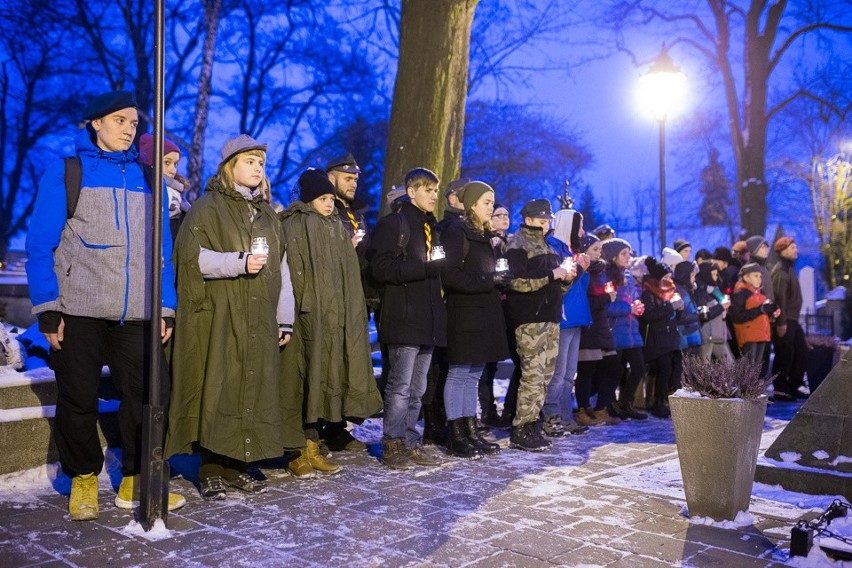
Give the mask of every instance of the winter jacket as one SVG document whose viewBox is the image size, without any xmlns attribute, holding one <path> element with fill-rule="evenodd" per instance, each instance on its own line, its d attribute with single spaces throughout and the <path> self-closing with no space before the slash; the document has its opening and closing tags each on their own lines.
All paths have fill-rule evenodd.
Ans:
<svg viewBox="0 0 852 568">
<path fill-rule="evenodd" d="M 764 312 L 763 305 L 767 298 L 760 289 L 756 289 L 742 281 L 735 286 L 734 293 L 731 297 L 731 306 L 728 312 L 728 317 L 732 321 L 737 342 L 740 347 L 747 343 L 769 342 L 771 338 L 770 323 L 769 316 Z"/>
<path fill-rule="evenodd" d="M 446 346 L 446 335 L 447 321 L 446 308 L 441 295 L 441 279 L 439 273 L 427 273 L 425 224 L 429 224 L 434 245 L 436 241 L 436 221 L 431 213 L 427 214 L 408 201 L 400 204 L 399 213 L 385 216 L 378 221 L 367 255 L 372 277 L 384 287 L 379 327 L 379 341 L 386 344 Z M 401 217 L 408 225 L 408 242 L 400 249 Z"/>
<path fill-rule="evenodd" d="M 610 294 L 605 291 L 608 280 L 605 270 L 607 264 L 601 260 L 596 260 L 591 262 L 587 270 L 590 279 L 587 291 L 588 302 L 592 316 L 592 325 L 581 330 L 580 350 L 597 349 L 608 351 L 615 351 L 615 345 L 607 314 L 607 308 L 611 301 Z"/>
<path fill-rule="evenodd" d="M 765 283 L 764 288 L 768 287 L 774 290 L 775 300 L 782 311 L 777 321 L 783 325 L 787 320 L 798 321 L 803 303 L 803 299 L 800 284 L 796 274 L 794 261 L 782 257 L 779 262 L 774 266 L 771 275 L 771 283 Z"/>
<path fill-rule="evenodd" d="M 301 201 L 295 201 L 281 215 L 285 243 L 296 305 L 292 340 L 283 350 L 281 356 L 283 396 L 300 415 L 304 412 L 304 422 L 313 423 L 320 419 L 335 423 L 348 418 L 367 418 L 382 408 L 373 373 L 366 308 L 361 283 L 358 259 L 349 236 L 335 213 L 326 218 Z"/>
<path fill-rule="evenodd" d="M 699 313 L 702 324 L 701 329 L 702 336 L 705 342 L 714 343 L 725 343 L 729 338 L 728 326 L 725 321 L 725 311 L 722 305 L 724 294 L 717 286 L 718 282 L 712 282 L 712 272 L 710 263 L 701 263 L 699 267 L 699 273 L 696 278 L 696 288 L 693 295 L 696 304 L 699 309 Z"/>
<path fill-rule="evenodd" d="M 565 329 L 592 325 L 592 316 L 587 295 L 590 279 L 590 275 L 578 265 L 578 276 L 569 289 L 563 296 L 562 317 L 560 321 L 560 328 Z M 572 237 L 574 216 L 570 215 L 570 223 L 555 223 L 554 233 L 546 240 L 558 255 L 564 258 L 572 255 L 569 242 Z M 556 219 L 563 219 L 562 212 L 575 213 L 564 210 L 557 213 Z"/>
<path fill-rule="evenodd" d="M 506 329 L 500 294 L 493 282 L 496 262 L 496 255 L 491 243 L 490 236 L 477 231 L 466 222 L 458 221 L 447 226 L 441 234 L 441 241 L 446 253 L 446 264 L 442 272 L 442 278 L 447 306 L 448 325 L 447 330 L 447 355 L 449 364 L 474 363 L 484 363 L 503 360 L 509 357 Z"/>
<path fill-rule="evenodd" d="M 646 277 L 640 299 L 645 306 L 645 310 L 640 319 L 644 326 L 644 352 L 645 360 L 649 362 L 666 353 L 680 350 L 680 335 L 677 328 L 677 312 L 672 305 L 669 299 L 660 296 L 657 292 L 658 280 Z"/>
<path fill-rule="evenodd" d="M 762 276 L 762 290 L 768 300 L 776 301 L 771 273 L 767 265 L 767 259 L 763 259 L 752 257 L 752 262 L 756 263 L 760 267 Z"/>
<path fill-rule="evenodd" d="M 506 302 L 507 323 L 512 329 L 522 324 L 548 322 L 557 323 L 561 320 L 562 304 L 562 297 L 570 285 L 554 279 L 553 270 L 561 264 L 562 258 L 546 243 L 543 229 L 521 225 L 519 231 L 511 237 L 507 246 L 506 256 L 512 276 L 506 295 Z"/>
<path fill-rule="evenodd" d="M 620 350 L 640 347 L 644 346 L 638 317 L 632 313 L 632 305 L 634 301 L 640 299 L 640 291 L 636 285 L 635 280 L 630 270 L 624 270 L 624 283 L 616 288 L 616 299 L 606 307 L 616 349 Z"/>
<path fill-rule="evenodd" d="M 295 412 L 283 397 L 279 361 L 277 306 L 282 285 L 281 267 L 284 245 L 280 222 L 271 207 L 259 195 L 249 201 L 235 189 L 224 187 L 215 176 L 208 181 L 205 193 L 189 210 L 179 233 L 175 249 L 180 306 L 177 311 L 172 364 L 172 388 L 165 456 L 192 452 L 194 442 L 216 453 L 242 461 L 252 461 L 280 456 L 284 447 L 301 447 L 305 442 L 301 427 L 301 409 Z M 241 252 L 250 250 L 252 237 L 265 236 L 269 247 L 268 262 L 256 275 L 243 274 L 229 278 L 205 279 L 199 265 L 200 248 L 218 252 Z"/>
<path fill-rule="evenodd" d="M 26 243 L 28 259 L 26 269 L 33 314 L 54 310 L 69 315 L 119 321 L 150 320 L 151 248 L 152 236 L 151 193 L 137 160 L 138 154 L 134 147 L 125 152 L 106 152 L 95 145 L 84 129 L 75 139 L 76 151 L 82 166 L 82 185 L 73 218 L 67 219 L 64 160 L 56 161 L 49 166 L 40 182 Z M 168 225 L 168 194 L 164 188 L 162 246 L 162 316 L 173 316 L 176 305 L 172 259 L 172 240 Z"/>
<path fill-rule="evenodd" d="M 700 346 L 703 342 L 701 332 L 701 323 L 696 304 L 691 290 L 687 287 L 681 284 L 676 284 L 676 289 L 684 301 L 684 309 L 680 311 L 678 318 L 678 330 L 681 337 L 680 344 L 680 350 Z"/>
</svg>

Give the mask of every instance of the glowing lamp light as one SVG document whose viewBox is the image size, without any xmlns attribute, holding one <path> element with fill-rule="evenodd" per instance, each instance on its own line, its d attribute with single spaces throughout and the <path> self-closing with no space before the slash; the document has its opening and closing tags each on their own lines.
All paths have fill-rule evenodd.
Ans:
<svg viewBox="0 0 852 568">
<path fill-rule="evenodd" d="M 675 66 L 664 44 L 661 52 L 647 72 L 640 77 L 639 86 L 640 100 L 644 108 L 650 111 L 651 115 L 659 122 L 659 140 L 660 152 L 659 156 L 660 188 L 659 224 L 660 254 L 666 245 L 666 199 L 665 176 L 665 121 L 681 109 L 685 97 L 686 85 L 686 77 L 682 72 L 679 67 Z"/>
<path fill-rule="evenodd" d="M 662 50 L 648 71 L 640 77 L 639 86 L 639 96 L 641 107 L 647 110 L 657 121 L 664 121 L 669 117 L 677 114 L 682 108 L 685 100 L 687 78 L 680 68 L 674 64 L 664 45 Z"/>
</svg>

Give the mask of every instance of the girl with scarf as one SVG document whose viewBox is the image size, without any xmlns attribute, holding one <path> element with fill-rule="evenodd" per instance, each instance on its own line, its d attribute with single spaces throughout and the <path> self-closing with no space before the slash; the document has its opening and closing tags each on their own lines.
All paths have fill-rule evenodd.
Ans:
<svg viewBox="0 0 852 568">
<path fill-rule="evenodd" d="M 669 267 L 650 257 L 645 260 L 648 273 L 643 282 L 643 289 L 641 299 L 645 309 L 641 319 L 645 327 L 644 336 L 645 345 L 644 350 L 645 359 L 650 367 L 650 373 L 654 378 L 654 401 L 649 410 L 652 415 L 659 418 L 667 418 L 671 417 L 667 399 L 669 393 L 679 388 L 682 369 L 682 359 L 680 349 L 680 334 L 677 327 L 677 318 L 684 305 L 683 301 L 676 292 L 675 286 Z"/>
</svg>

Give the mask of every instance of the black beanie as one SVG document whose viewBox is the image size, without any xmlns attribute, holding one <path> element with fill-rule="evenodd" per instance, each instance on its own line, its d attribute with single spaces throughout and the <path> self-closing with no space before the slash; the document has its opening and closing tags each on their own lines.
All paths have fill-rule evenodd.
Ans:
<svg viewBox="0 0 852 568">
<path fill-rule="evenodd" d="M 592 233 L 585 233 L 583 237 L 580 238 L 580 244 L 579 251 L 584 253 L 595 243 L 600 242 L 600 239 Z"/>
<path fill-rule="evenodd" d="M 103 117 L 126 108 L 138 108 L 135 94 L 128 91 L 113 91 L 93 97 L 89 102 L 84 112 L 83 119 L 89 121 Z"/>
<path fill-rule="evenodd" d="M 657 261 L 654 257 L 647 257 L 645 260 L 645 264 L 648 270 L 649 277 L 660 280 L 667 275 L 671 275 L 671 269 L 666 265 Z"/>
<path fill-rule="evenodd" d="M 733 256 L 731 251 L 728 247 L 720 246 L 714 249 L 713 256 L 714 259 L 723 261 L 729 264 L 733 264 L 734 262 Z"/>
<path fill-rule="evenodd" d="M 300 190 L 300 200 L 305 203 L 309 203 L 320 196 L 327 194 L 335 195 L 335 189 L 328 177 L 328 174 L 321 170 L 314 168 L 309 168 L 302 173 L 299 179 L 298 183 Z"/>
<path fill-rule="evenodd" d="M 676 265 L 674 269 L 674 281 L 685 286 L 689 286 L 691 279 L 691 275 L 695 269 L 695 265 L 691 262 L 681 262 Z"/>
</svg>

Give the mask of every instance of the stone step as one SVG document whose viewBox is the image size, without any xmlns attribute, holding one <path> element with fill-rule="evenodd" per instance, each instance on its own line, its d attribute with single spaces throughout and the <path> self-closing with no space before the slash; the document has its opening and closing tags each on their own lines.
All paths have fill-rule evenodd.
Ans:
<svg viewBox="0 0 852 568">
<path fill-rule="evenodd" d="M 53 371 L 47 368 L 43 368 L 23 373 L 17 373 L 11 370 L 0 374 L 0 410 L 50 405 L 55 405 L 57 401 L 57 387 Z M 113 384 L 106 367 L 104 367 L 101 382 L 99 386 L 99 397 L 104 400 L 116 400 L 120 398 L 116 389 Z"/>
<path fill-rule="evenodd" d="M 0 410 L 0 448 L 4 448 L 0 455 L 0 474 L 8 473 L 33 468 L 58 460 L 53 434 L 54 404 Z M 99 405 L 100 417 L 98 423 L 98 432 L 101 446 L 120 447 L 120 442 L 117 411 L 119 403 L 115 400 L 100 400 Z"/>
</svg>

